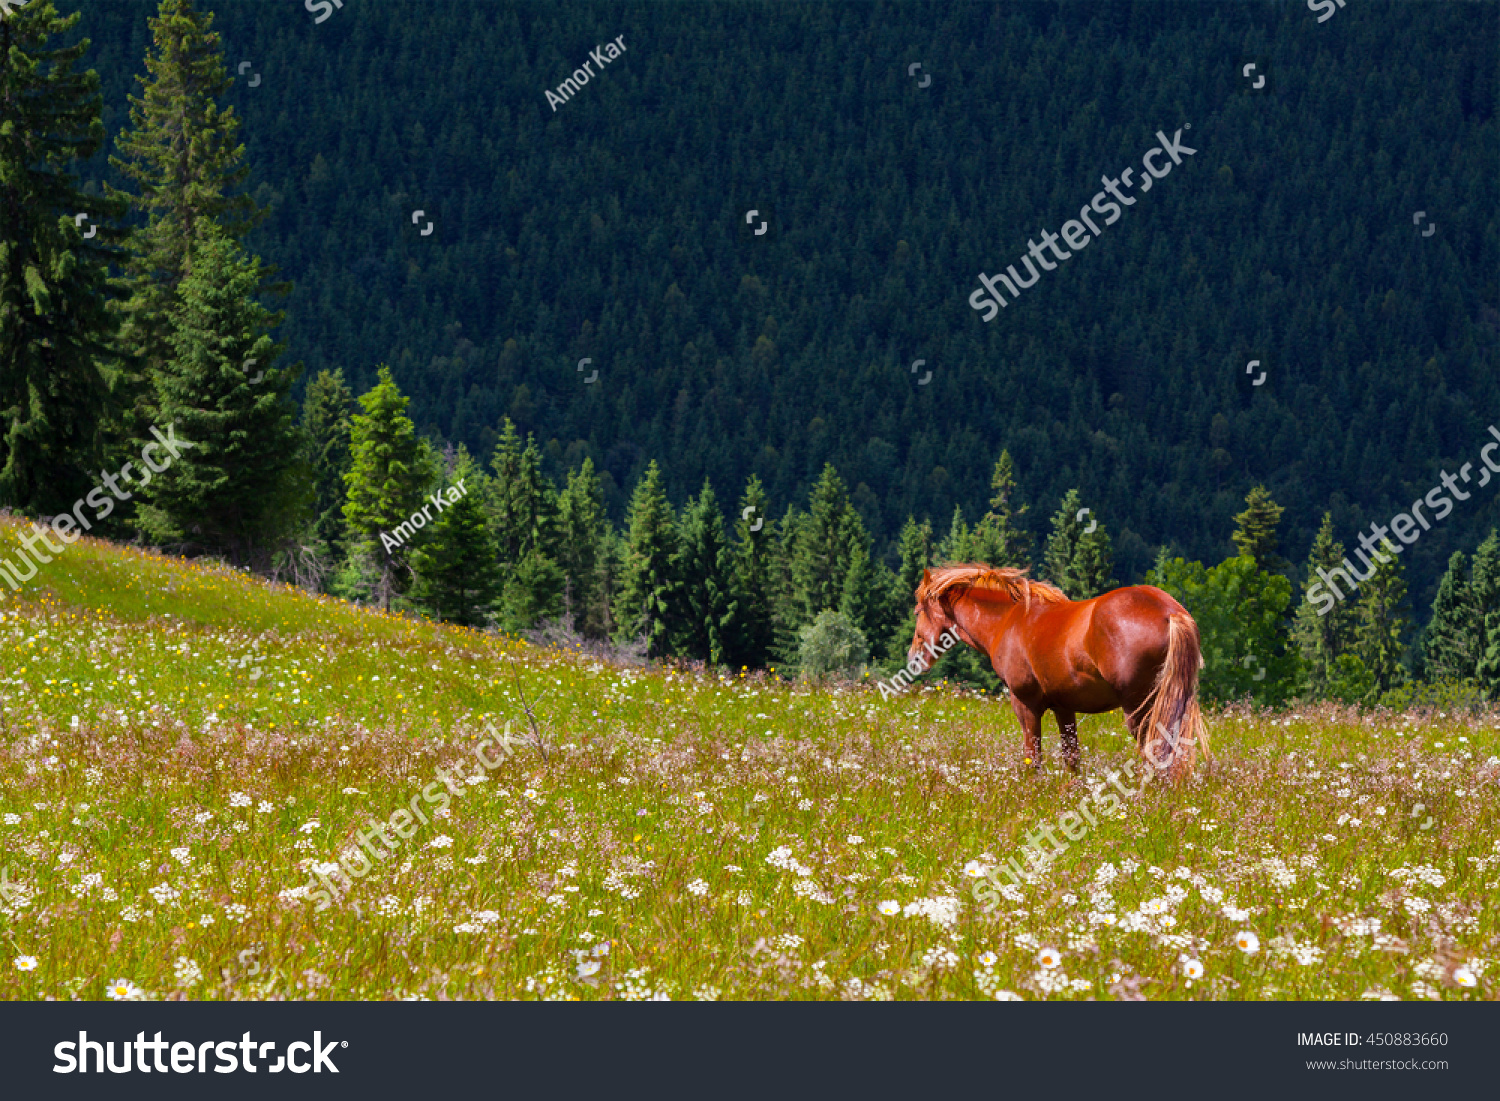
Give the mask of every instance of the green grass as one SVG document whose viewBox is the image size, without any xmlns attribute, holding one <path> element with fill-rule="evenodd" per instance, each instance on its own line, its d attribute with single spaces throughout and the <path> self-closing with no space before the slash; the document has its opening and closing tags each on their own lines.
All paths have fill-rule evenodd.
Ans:
<svg viewBox="0 0 1500 1101">
<path fill-rule="evenodd" d="M 1500 988 L 1500 849 L 1492 829 L 1500 807 L 1500 717 L 1314 710 L 1209 715 L 1216 760 L 1180 789 L 1154 784 L 1070 845 L 1054 865 L 986 915 L 973 896 L 975 871 L 1019 854 L 1023 837 L 1134 760 L 1118 712 L 1083 721 L 1084 777 L 1062 775 L 1050 718 L 1043 775 L 1025 769 L 1017 724 L 1006 703 L 933 687 L 885 701 L 870 687 L 811 689 L 766 678 L 621 669 L 478 632 L 416 623 L 261 583 L 235 573 L 83 540 L 15 595 L 0 586 L 0 837 L 11 892 L 0 900 L 0 998 L 97 998 L 122 977 L 156 998 L 630 997 L 821 998 L 1129 997 L 1166 998 L 1494 998 Z M 431 817 L 436 769 L 457 764 L 470 783 L 346 894 L 320 911 L 310 864 L 332 861 L 369 822 L 416 801 Z M 522 688 L 542 724 L 550 756 L 522 747 L 487 771 L 470 752 L 488 723 L 523 730 Z M 1235 946 L 1242 930 L 1259 937 L 1255 954 Z"/>
</svg>

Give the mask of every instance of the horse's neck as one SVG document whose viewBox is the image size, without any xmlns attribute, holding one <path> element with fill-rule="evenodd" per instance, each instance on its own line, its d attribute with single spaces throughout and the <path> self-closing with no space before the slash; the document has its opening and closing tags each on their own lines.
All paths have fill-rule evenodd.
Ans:
<svg viewBox="0 0 1500 1101">
<path fill-rule="evenodd" d="M 992 647 L 1000 641 L 1008 631 L 1014 620 L 1012 613 L 1018 610 L 1018 604 L 1013 600 L 984 600 L 967 599 L 956 602 L 952 608 L 953 617 L 980 649 L 985 649 L 985 640 Z"/>
</svg>

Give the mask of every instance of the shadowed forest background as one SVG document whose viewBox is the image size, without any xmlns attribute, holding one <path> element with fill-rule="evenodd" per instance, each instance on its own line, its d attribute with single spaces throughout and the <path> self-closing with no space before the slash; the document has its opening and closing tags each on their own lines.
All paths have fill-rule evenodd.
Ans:
<svg viewBox="0 0 1500 1101">
<path fill-rule="evenodd" d="M 339 594 L 473 624 L 646 645 L 652 655 L 823 673 L 895 667 L 910 639 L 911 592 L 923 566 L 954 559 L 1027 566 L 1077 597 L 1148 579 L 1182 598 L 1204 628 L 1209 696 L 1277 702 L 1297 693 L 1376 701 L 1426 682 L 1500 696 L 1500 547 L 1494 491 L 1480 489 L 1326 617 L 1305 601 L 1309 565 L 1335 566 L 1371 522 L 1384 523 L 1479 453 L 1500 410 L 1495 7 L 1361 2 L 1320 24 L 1304 4 L 695 5 L 349 4 L 318 25 L 300 4 L 110 0 L 46 35 L 47 49 L 91 39 L 76 68 L 98 71 L 98 141 L 54 171 L 77 176 L 71 196 L 16 175 L 37 160 L 19 137 L 0 142 L 1 244 L 15 257 L 45 238 L 99 270 L 92 285 L 64 275 L 46 304 L 14 269 L 0 274 L 1 504 L 33 516 L 64 510 L 155 423 L 244 436 L 235 455 L 198 453 L 111 521 L 113 534 L 280 573 Z M 1012 262 L 1156 141 L 1184 126 L 1196 152 L 1092 243 L 985 325 L 967 302 L 979 275 Z M 84 299 L 105 310 L 73 363 L 84 382 L 35 401 L 45 311 Z M 163 185 L 173 152 L 171 107 L 198 97 L 233 109 L 196 124 L 245 152 L 192 159 L 209 203 Z M 199 55 L 162 64 L 184 86 L 132 121 L 129 99 L 163 42 L 198 43 Z M 379 537 L 460 476 L 479 489 L 396 552 Z M 616 35 L 627 51 L 554 112 L 543 95 Z M 36 54 L 43 0 L 0 25 L 0 45 Z M 7 71 L 0 95 L 24 132 L 44 93 Z M 972 653 L 947 656 L 939 670 L 993 687 Z M 1252 58 L 1271 76 L 1258 93 L 1239 74 Z M 104 229 L 89 240 L 70 221 L 85 208 Z M 754 207 L 771 227 L 756 238 L 743 218 Z M 159 6 L 178 29 L 152 32 Z"/>
</svg>

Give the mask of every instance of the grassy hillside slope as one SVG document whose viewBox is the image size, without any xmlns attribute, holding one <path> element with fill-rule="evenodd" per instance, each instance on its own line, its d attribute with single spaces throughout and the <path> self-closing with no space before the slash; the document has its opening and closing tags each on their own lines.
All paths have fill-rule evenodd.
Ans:
<svg viewBox="0 0 1500 1101">
<path fill-rule="evenodd" d="M 763 679 L 622 669 L 466 630 L 413 623 L 261 583 L 229 571 L 82 540 L 15 594 L 0 585 L 0 935 L 8 945 L 0 998 L 100 998 L 114 990 L 148 998 L 919 997 L 1226 998 L 1495 997 L 1500 988 L 1500 846 L 1492 837 L 1500 800 L 1497 716 L 1212 715 L 1216 761 L 1178 791 L 1149 784 L 986 915 L 971 892 L 982 869 L 1019 855 L 1024 836 L 1065 812 L 1132 759 L 1118 713 L 1084 723 L 1085 777 L 1069 780 L 1057 766 L 1055 728 L 1047 730 L 1048 770 L 1039 778 L 1025 770 L 1016 723 L 1005 703 L 931 688 L 886 701 L 866 686 L 814 690 Z M 346 865 L 371 871 L 340 880 L 330 866 L 378 818 L 409 806 L 425 812 Z M 522 690 L 540 722 L 548 754 L 520 741 Z M 518 742 L 474 756 L 487 723 L 509 723 Z M 348 890 L 321 899 L 314 866 Z"/>
</svg>

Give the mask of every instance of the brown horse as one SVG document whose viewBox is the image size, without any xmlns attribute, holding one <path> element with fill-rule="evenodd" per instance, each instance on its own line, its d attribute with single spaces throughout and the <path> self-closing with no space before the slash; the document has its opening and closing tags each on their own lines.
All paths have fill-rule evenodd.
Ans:
<svg viewBox="0 0 1500 1101">
<path fill-rule="evenodd" d="M 1176 780 L 1190 773 L 1197 743 L 1208 753 L 1207 734 L 1195 695 L 1202 662 L 1198 629 L 1190 614 L 1170 594 L 1149 585 L 1120 588 L 1089 600 L 1074 602 L 1055 586 L 1027 578 L 1024 570 L 967 564 L 926 570 L 916 593 L 916 630 L 908 658 L 908 670 L 917 675 L 930 669 L 945 631 L 985 654 L 1010 694 L 1012 706 L 1023 728 L 1026 756 L 1041 769 L 1041 720 L 1049 709 L 1058 717 L 1064 761 L 1076 773 L 1080 760 L 1076 715 L 1123 709 L 1127 725 L 1151 768 L 1169 769 Z"/>
</svg>

